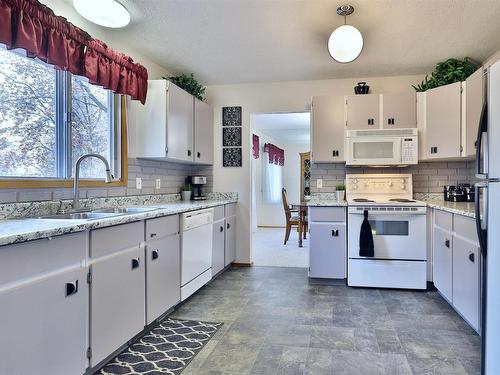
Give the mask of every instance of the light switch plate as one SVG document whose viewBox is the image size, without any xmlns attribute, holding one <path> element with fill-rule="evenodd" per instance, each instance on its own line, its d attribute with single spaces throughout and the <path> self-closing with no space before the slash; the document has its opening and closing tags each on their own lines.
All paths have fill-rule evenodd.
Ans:
<svg viewBox="0 0 500 375">
<path fill-rule="evenodd" d="M 323 188 L 323 180 L 321 179 L 317 179 L 316 182 L 316 187 L 319 189 Z"/>
<path fill-rule="evenodd" d="M 156 189 L 160 189 L 161 187 L 161 179 L 156 179 L 156 183 L 155 185 Z"/>
<path fill-rule="evenodd" d="M 137 177 L 136 180 L 136 189 L 140 190 L 141 188 L 142 190 L 142 179 L 141 177 Z"/>
</svg>

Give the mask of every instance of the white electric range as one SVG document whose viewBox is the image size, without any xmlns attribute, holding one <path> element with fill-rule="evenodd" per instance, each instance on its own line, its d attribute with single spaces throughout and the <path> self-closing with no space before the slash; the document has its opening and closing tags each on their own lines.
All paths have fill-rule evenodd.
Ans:
<svg viewBox="0 0 500 375">
<path fill-rule="evenodd" d="M 426 203 L 413 200 L 412 174 L 352 174 L 346 176 L 346 196 L 348 203 L 348 286 L 415 289 L 426 289 L 427 283 L 427 246 Z M 368 219 L 371 226 L 374 243 L 374 257 L 364 257 L 359 255 L 360 228 L 364 219 L 364 211 L 368 211 Z"/>
</svg>

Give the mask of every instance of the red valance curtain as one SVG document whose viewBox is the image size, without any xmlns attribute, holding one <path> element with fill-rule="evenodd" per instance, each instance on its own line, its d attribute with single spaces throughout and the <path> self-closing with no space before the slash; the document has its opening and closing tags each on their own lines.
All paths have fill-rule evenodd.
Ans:
<svg viewBox="0 0 500 375">
<path fill-rule="evenodd" d="M 282 166 L 284 166 L 285 157 L 284 154 L 284 150 L 272 144 L 268 143 L 267 142 L 264 146 L 264 152 L 267 152 L 269 156 L 269 164 L 274 164 Z"/>
<path fill-rule="evenodd" d="M 259 148 L 260 148 L 259 140 L 259 136 L 255 134 L 253 134 L 252 137 L 253 138 L 252 149 L 253 158 L 256 159 L 260 158 L 259 157 L 260 152 Z"/>
<path fill-rule="evenodd" d="M 132 59 L 107 47 L 103 42 L 93 39 L 89 34 L 73 25 L 63 17 L 56 16 L 51 9 L 36 0 L 0 0 L 0 43 L 4 44 L 9 48 L 22 48 L 26 50 L 29 57 L 36 57 L 62 70 L 87 77 L 92 83 L 101 85 L 119 94 L 130 95 L 132 99 L 145 103 L 148 77 L 146 68 L 139 64 L 134 63 Z"/>
</svg>

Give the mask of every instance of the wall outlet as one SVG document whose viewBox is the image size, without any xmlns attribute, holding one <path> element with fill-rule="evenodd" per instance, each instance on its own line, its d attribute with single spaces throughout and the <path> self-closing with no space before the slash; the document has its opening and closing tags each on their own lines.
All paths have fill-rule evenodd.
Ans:
<svg viewBox="0 0 500 375">
<path fill-rule="evenodd" d="M 317 179 L 316 182 L 316 187 L 319 189 L 323 188 L 323 180 L 321 179 Z"/>
<path fill-rule="evenodd" d="M 161 179 L 156 179 L 155 187 L 156 189 L 160 189 L 161 187 Z"/>
<path fill-rule="evenodd" d="M 137 177 L 136 180 L 136 189 L 140 190 L 141 188 L 142 190 L 142 179 L 141 177 Z"/>
</svg>

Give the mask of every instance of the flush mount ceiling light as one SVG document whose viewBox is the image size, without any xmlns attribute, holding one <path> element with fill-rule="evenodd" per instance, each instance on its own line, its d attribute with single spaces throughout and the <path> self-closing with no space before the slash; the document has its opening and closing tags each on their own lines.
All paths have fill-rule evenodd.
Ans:
<svg viewBox="0 0 500 375">
<path fill-rule="evenodd" d="M 337 14 L 344 17 L 344 24 L 333 31 L 328 41 L 328 49 L 330 54 L 335 61 L 342 63 L 349 63 L 356 59 L 360 54 L 363 47 L 363 38 L 359 30 L 352 26 L 346 24 L 346 17 L 354 12 L 354 8 L 349 5 L 342 5 L 337 10 Z"/>
<path fill-rule="evenodd" d="M 119 2 L 115 0 L 73 0 L 73 4 L 78 13 L 89 21 L 102 26 L 112 28 L 120 28 L 129 24 L 130 20 L 130 14 L 126 8 Z"/>
</svg>

